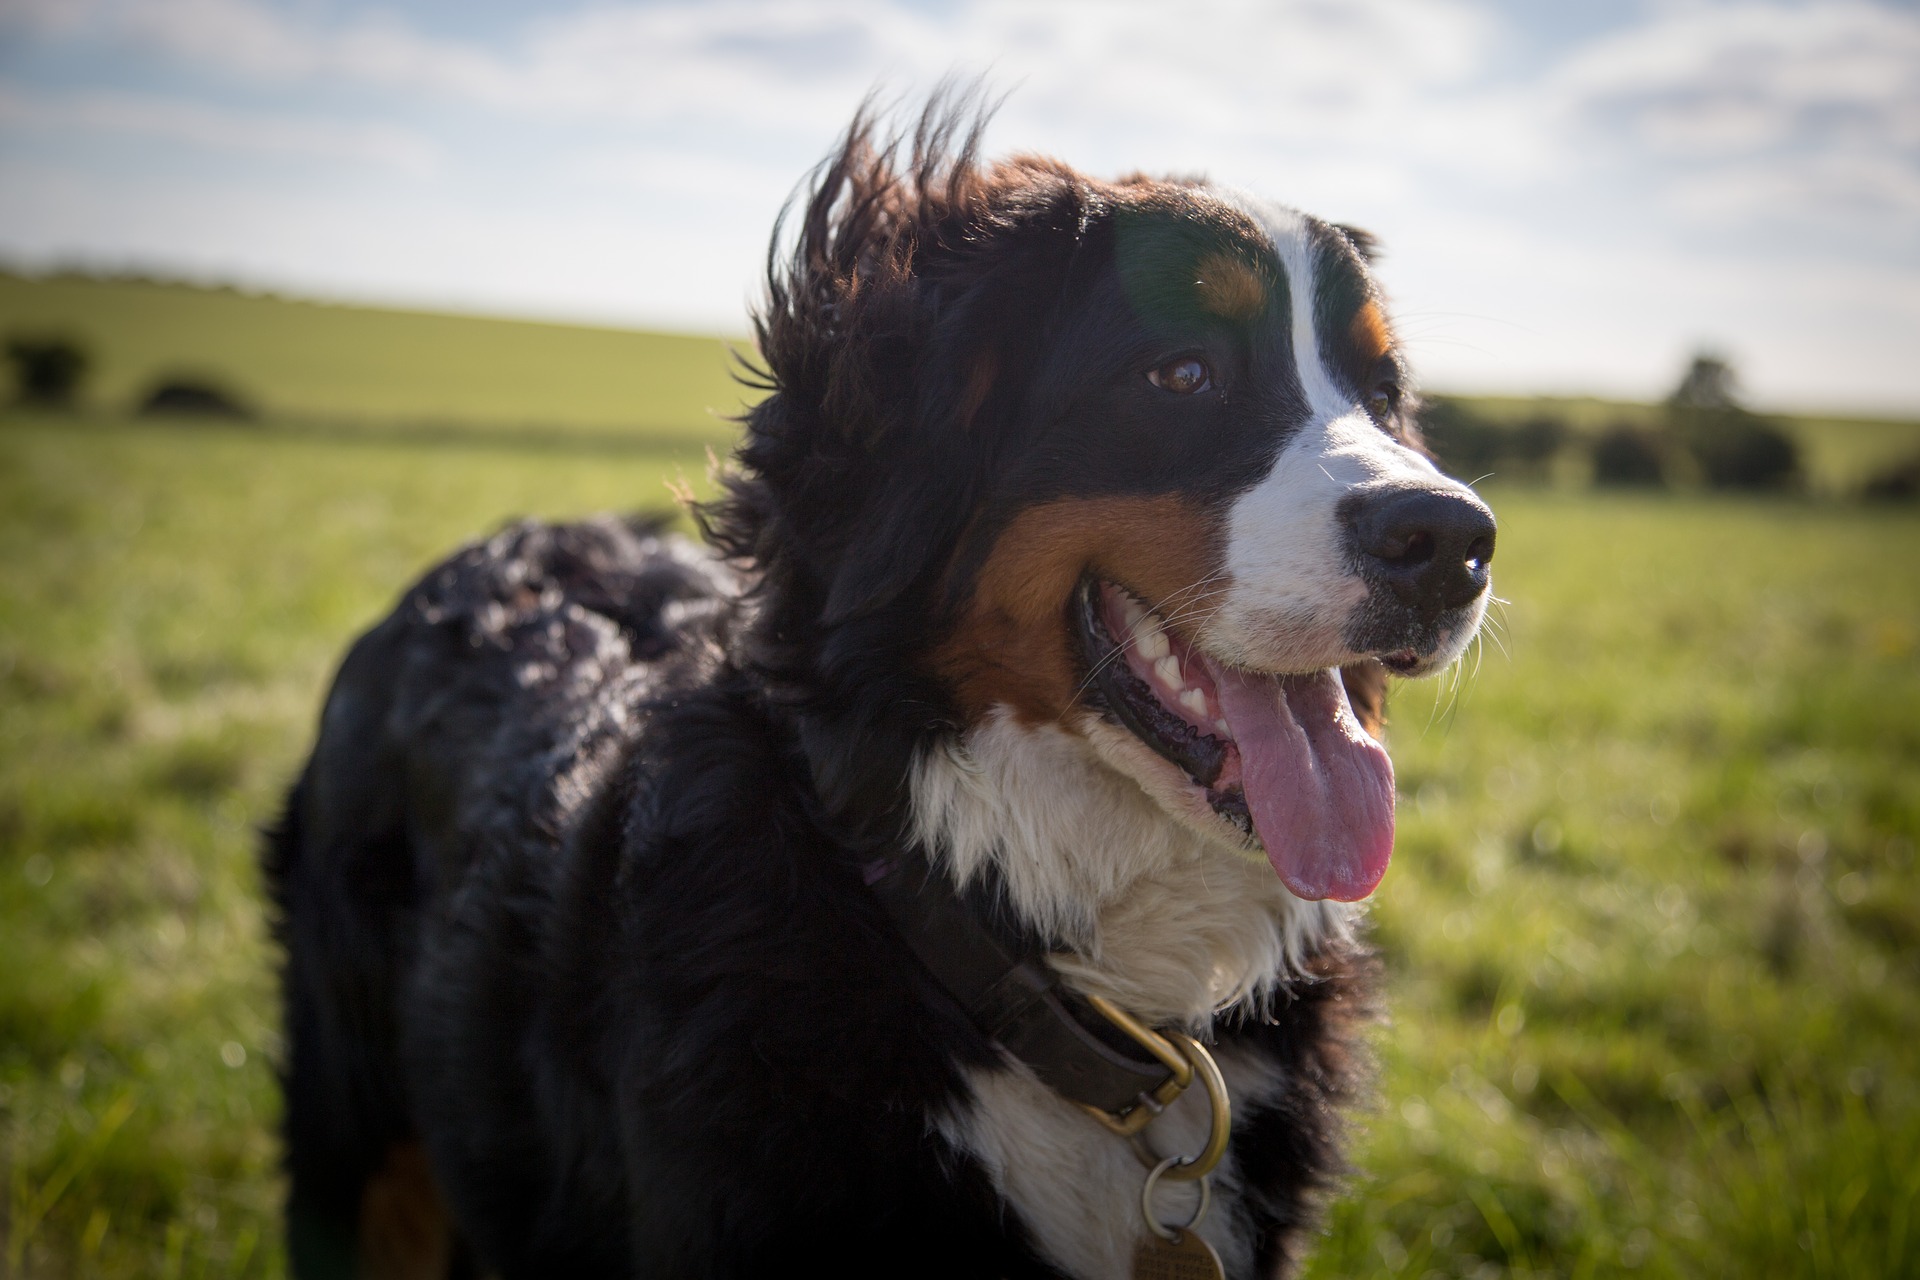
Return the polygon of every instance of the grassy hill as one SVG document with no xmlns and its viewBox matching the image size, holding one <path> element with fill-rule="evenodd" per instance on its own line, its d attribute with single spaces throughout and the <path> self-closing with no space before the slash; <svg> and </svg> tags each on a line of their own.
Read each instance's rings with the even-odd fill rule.
<svg viewBox="0 0 1920 1280">
<path fill-rule="evenodd" d="M 729 343 L 713 338 L 317 303 L 179 284 L 63 276 L 32 278 L 0 273 L 0 334 L 68 334 L 82 343 L 95 364 L 83 394 L 87 408 L 109 412 L 129 409 L 162 377 L 183 373 L 211 379 L 273 417 L 393 424 L 561 429 L 712 437 L 732 430 L 720 419 L 739 410 L 743 390 L 729 376 Z"/>
</svg>

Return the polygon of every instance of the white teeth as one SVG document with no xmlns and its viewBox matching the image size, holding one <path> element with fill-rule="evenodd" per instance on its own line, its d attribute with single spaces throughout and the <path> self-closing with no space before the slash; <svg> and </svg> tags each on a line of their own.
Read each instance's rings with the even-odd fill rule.
<svg viewBox="0 0 1920 1280">
<path fill-rule="evenodd" d="M 1159 658 L 1154 664 L 1155 675 L 1170 689 L 1179 690 L 1184 684 L 1180 664 L 1177 658 L 1170 655 Z"/>
<path fill-rule="evenodd" d="M 1197 716 L 1204 717 L 1207 709 L 1205 693 L 1196 687 L 1184 691 L 1180 696 L 1180 704 Z"/>
<path fill-rule="evenodd" d="M 1169 653 L 1169 646 L 1154 618 L 1140 603 L 1129 596 L 1122 595 L 1121 600 L 1121 609 L 1127 632 L 1137 650 L 1149 662 L 1155 662 Z"/>
<path fill-rule="evenodd" d="M 1214 726 L 1222 736 L 1231 737 L 1231 730 L 1227 721 L 1223 718 L 1217 718 L 1214 722 Z"/>
</svg>

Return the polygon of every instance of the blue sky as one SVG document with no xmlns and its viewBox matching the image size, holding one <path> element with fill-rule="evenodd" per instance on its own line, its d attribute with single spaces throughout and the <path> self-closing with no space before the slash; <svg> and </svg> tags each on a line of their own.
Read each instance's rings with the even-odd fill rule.
<svg viewBox="0 0 1920 1280">
<path fill-rule="evenodd" d="M 19 265 L 137 268 L 333 297 L 559 318 L 741 332 L 774 213 L 871 86 L 921 93 L 948 73 L 983 74 L 1008 98 L 988 137 L 992 150 L 1043 150 L 1100 175 L 1139 169 L 1202 173 L 1376 232 L 1389 250 L 1381 270 L 1424 380 L 1436 388 L 1658 396 L 1697 346 L 1727 353 L 1759 405 L 1920 412 L 1920 10 L 1914 4 L 1463 0 L 1051 0 L 733 0 L 537 5 L 488 0 L 0 0 L 0 257 Z"/>
</svg>

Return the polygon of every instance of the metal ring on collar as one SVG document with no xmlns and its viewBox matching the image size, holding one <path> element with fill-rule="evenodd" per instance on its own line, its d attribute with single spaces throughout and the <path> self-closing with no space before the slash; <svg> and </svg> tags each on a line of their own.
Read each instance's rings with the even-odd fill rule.
<svg viewBox="0 0 1920 1280">
<path fill-rule="evenodd" d="M 1167 1241 L 1176 1241 L 1182 1232 L 1193 1229 L 1204 1216 L 1210 1205 L 1210 1182 L 1205 1176 L 1200 1176 L 1200 1198 L 1197 1206 L 1186 1222 L 1177 1227 L 1162 1226 L 1153 1211 L 1152 1196 L 1156 1185 L 1163 1176 L 1173 1176 L 1172 1171 L 1181 1164 L 1182 1157 L 1172 1156 L 1162 1160 L 1146 1175 L 1141 1194 L 1141 1204 L 1145 1221 L 1154 1234 Z"/>
<path fill-rule="evenodd" d="M 1153 1177 L 1163 1176 L 1176 1181 L 1203 1180 L 1219 1163 L 1225 1152 L 1231 1132 L 1231 1115 L 1230 1098 L 1222 1073 L 1208 1050 L 1192 1037 L 1176 1032 L 1163 1033 L 1177 1045 L 1192 1064 L 1207 1093 L 1210 1109 L 1210 1129 L 1206 1144 L 1198 1154 L 1191 1157 L 1170 1157 L 1157 1166 Z"/>
</svg>

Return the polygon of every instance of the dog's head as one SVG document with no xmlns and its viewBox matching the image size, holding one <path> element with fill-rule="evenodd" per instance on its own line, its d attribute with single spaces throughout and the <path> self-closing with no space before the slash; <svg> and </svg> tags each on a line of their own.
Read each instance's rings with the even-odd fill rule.
<svg viewBox="0 0 1920 1280">
<path fill-rule="evenodd" d="M 787 256 L 776 257 L 758 335 L 773 394 L 751 413 L 740 474 L 708 520 L 724 548 L 755 560 L 766 577 L 754 661 L 801 706 L 805 746 L 830 806 L 893 788 L 927 738 L 997 721 L 1073 734 L 1185 825 L 1266 855 L 1297 897 L 1353 899 L 1367 894 L 1383 873 L 1392 839 L 1392 769 L 1353 711 L 1377 728 L 1381 668 L 1416 676 L 1450 664 L 1474 635 L 1487 600 L 1495 521 L 1471 491 L 1437 472 L 1417 443 L 1403 361 L 1368 267 L 1369 237 L 1241 194 L 1190 181 L 1095 181 L 1048 160 L 976 161 L 973 132 L 934 110 L 907 143 L 888 145 L 862 120 L 818 177 Z"/>
</svg>

